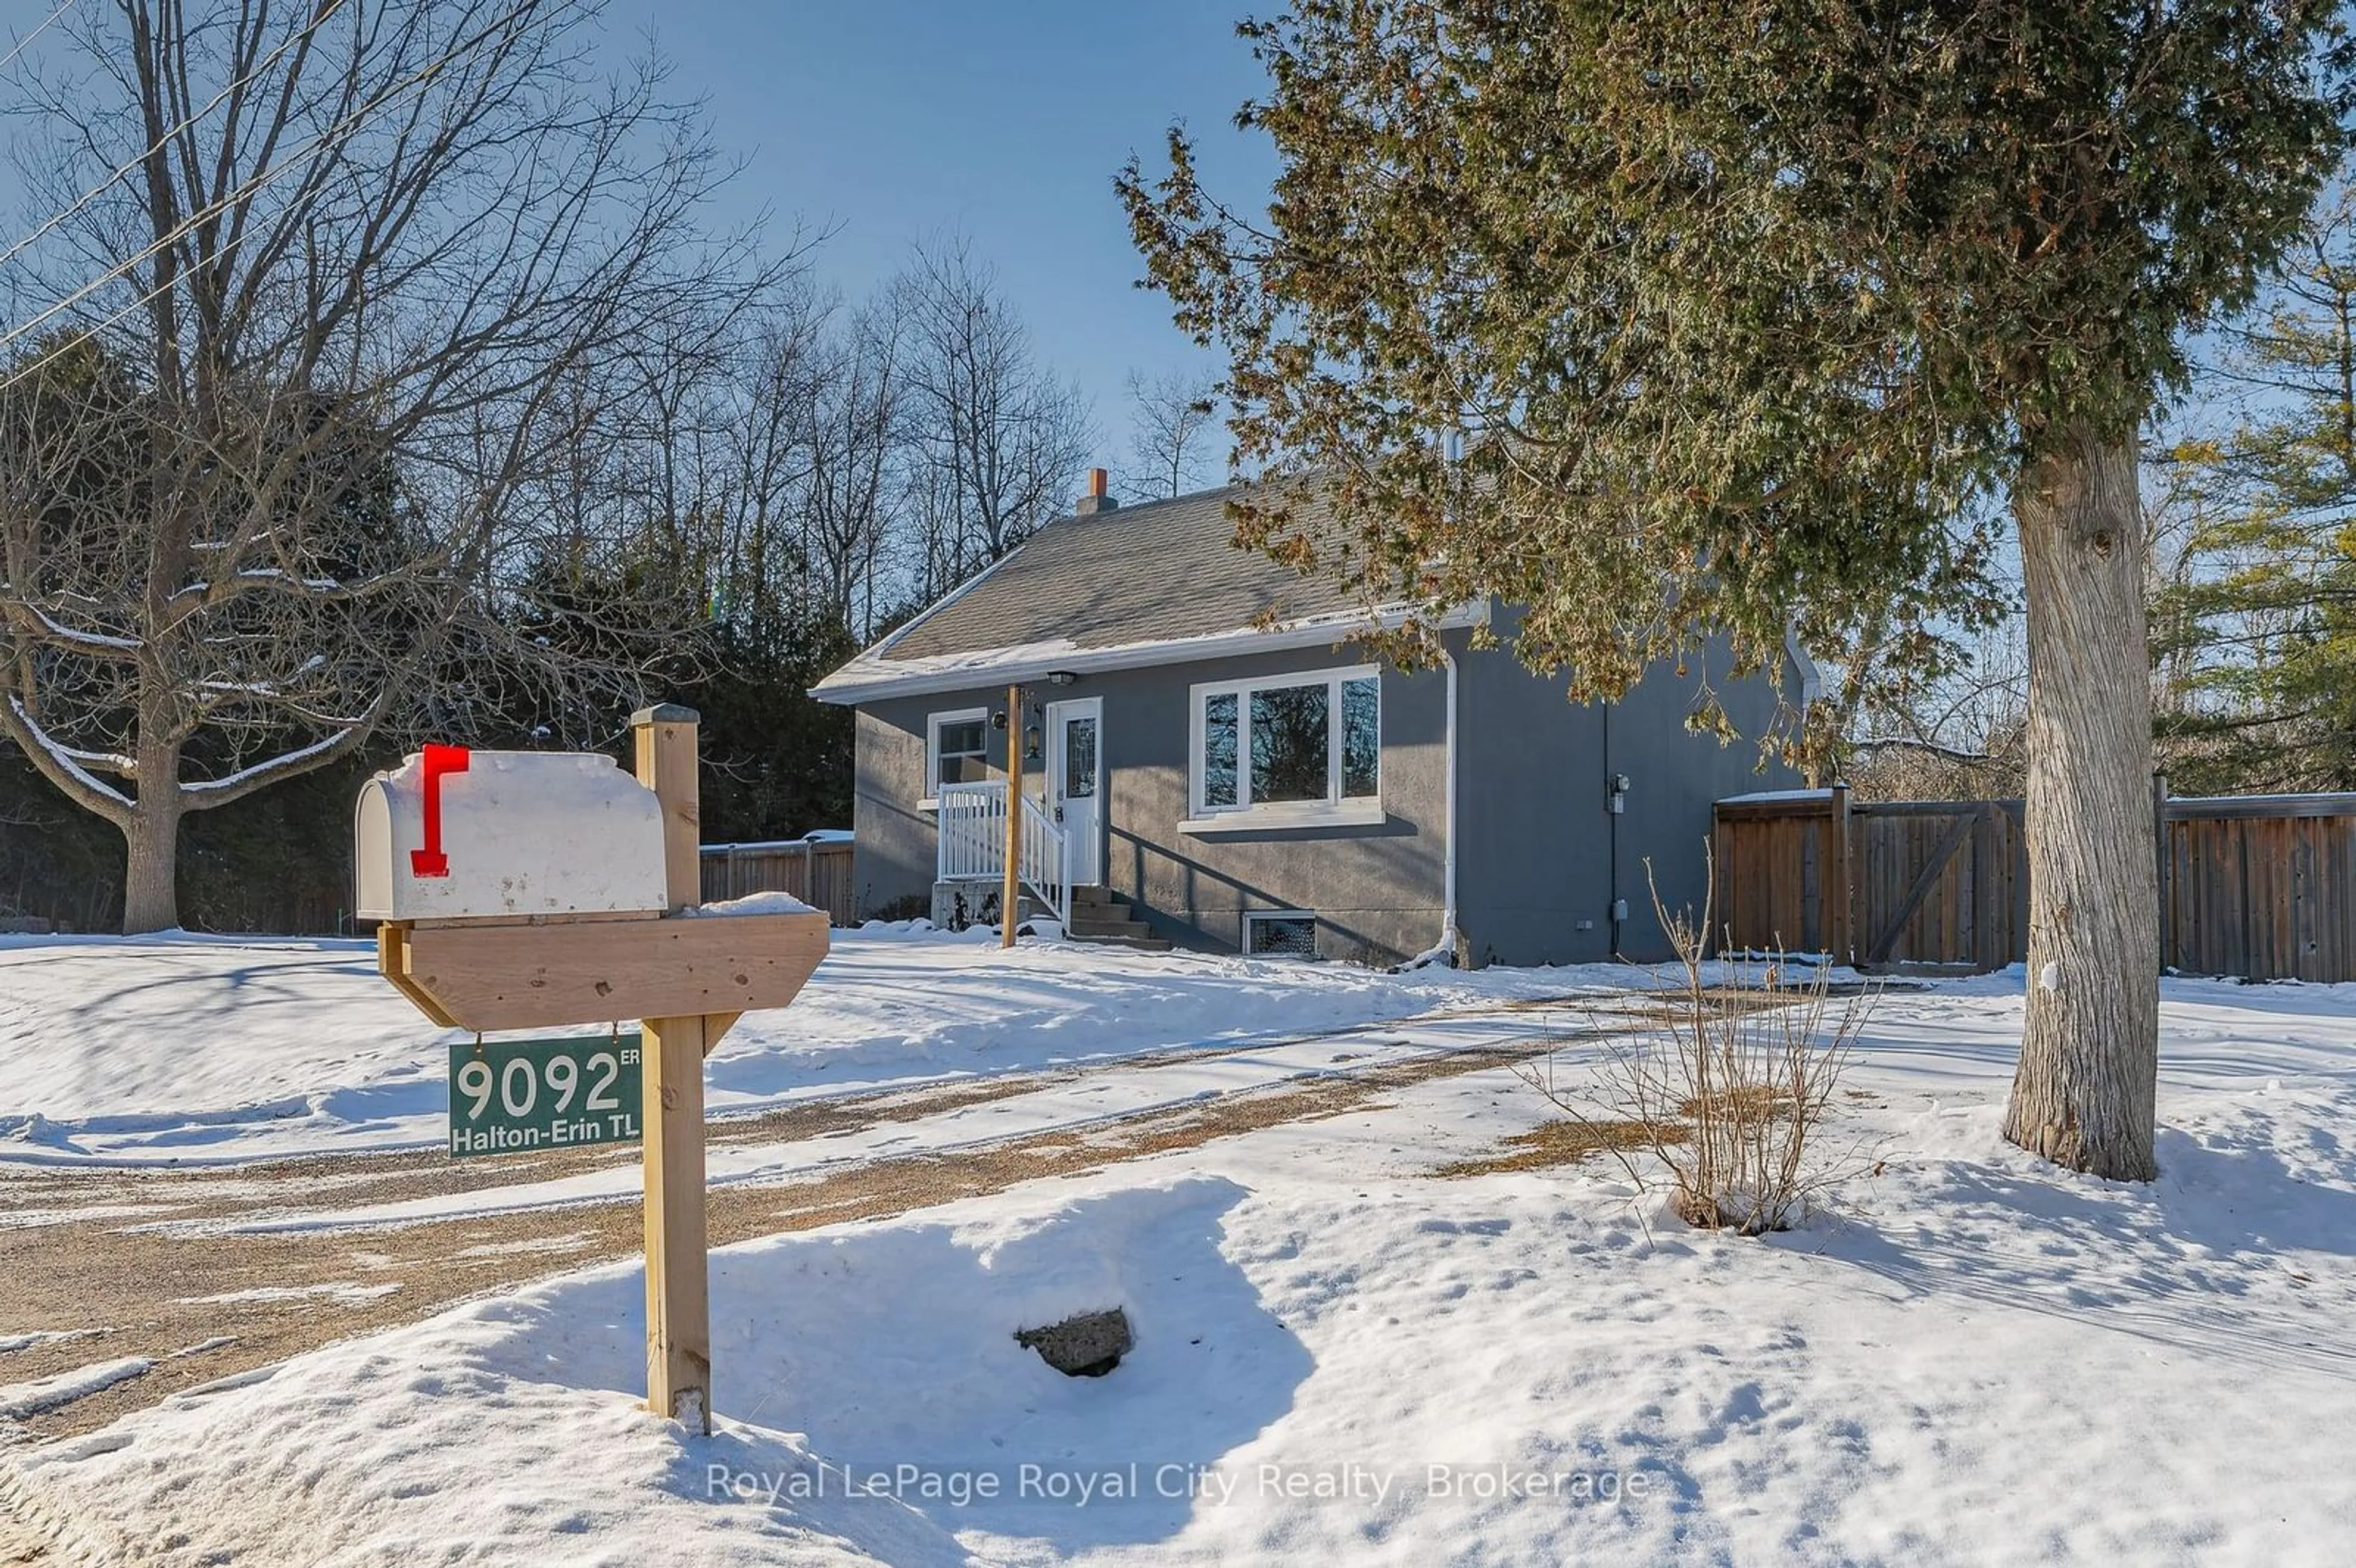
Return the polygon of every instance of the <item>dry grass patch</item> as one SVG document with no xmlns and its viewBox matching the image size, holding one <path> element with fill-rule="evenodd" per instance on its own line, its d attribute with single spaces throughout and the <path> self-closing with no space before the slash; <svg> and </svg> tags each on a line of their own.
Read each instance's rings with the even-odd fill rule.
<svg viewBox="0 0 2356 1568">
<path fill-rule="evenodd" d="M 1595 1121 L 1566 1119 L 1548 1122 L 1503 1139 L 1498 1152 L 1482 1158 L 1451 1162 L 1430 1173 L 1436 1178 L 1459 1179 L 1509 1172 L 1550 1168 L 1576 1163 L 1600 1153 L 1653 1149 L 1662 1143 L 1680 1143 L 1687 1136 L 1685 1128 L 1631 1121 Z"/>
<path fill-rule="evenodd" d="M 1764 983 L 1746 986 L 1718 985 L 1689 992 L 1666 986 L 1617 1001 L 1617 1011 L 1634 1022 L 1676 1021 L 1689 1019 L 1697 1011 L 1708 1017 L 1722 1019 L 1750 1014 L 1789 1005 L 1789 997 L 1775 988 L 1773 971 L 1769 971 Z"/>
<path fill-rule="evenodd" d="M 1711 1090 L 1708 1094 L 1691 1094 L 1679 1103 L 1679 1115 L 1690 1121 L 1742 1121 L 1762 1122 L 1789 1110 L 1794 1104 L 1794 1093 L 1782 1085 L 1751 1083 Z"/>
</svg>

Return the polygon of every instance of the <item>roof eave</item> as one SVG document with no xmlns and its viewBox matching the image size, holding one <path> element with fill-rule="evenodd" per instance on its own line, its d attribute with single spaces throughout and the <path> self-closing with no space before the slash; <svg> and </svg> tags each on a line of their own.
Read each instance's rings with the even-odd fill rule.
<svg viewBox="0 0 2356 1568">
<path fill-rule="evenodd" d="M 1004 684 L 1022 684 L 1058 671 L 1094 674 L 1269 652 L 1340 645 L 1374 631 L 1397 629 L 1418 612 L 1403 606 L 1386 609 L 1371 619 L 1319 620 L 1264 630 L 1252 629 L 1095 649 L 1069 646 L 1043 653 L 1032 648 L 1007 650 L 1004 658 L 978 654 L 973 662 L 945 668 L 892 672 L 888 659 L 862 655 L 810 688 L 811 698 L 846 707 L 887 698 L 921 696 Z M 1474 600 L 1451 608 L 1435 620 L 1440 629 L 1456 629 L 1484 623 L 1490 614 L 1487 600 Z"/>
</svg>

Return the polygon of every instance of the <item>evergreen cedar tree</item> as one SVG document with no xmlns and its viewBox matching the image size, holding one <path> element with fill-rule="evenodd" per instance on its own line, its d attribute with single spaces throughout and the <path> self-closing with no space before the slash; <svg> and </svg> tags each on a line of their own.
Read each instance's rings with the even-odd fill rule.
<svg viewBox="0 0 2356 1568">
<path fill-rule="evenodd" d="M 2356 527 L 2348 520 L 2356 509 L 2356 192 L 2343 187 L 2295 247 L 2260 310 L 2227 332 L 2207 384 L 2240 411 L 2231 428 L 2179 441 L 2164 454 L 2169 478 L 2195 520 L 2183 560 L 2155 604 L 2154 656 L 2179 675 L 2185 696 L 2159 719 L 2171 783 L 2183 792 L 2356 790 Z"/>
<path fill-rule="evenodd" d="M 1184 329 L 1226 349 L 1238 462 L 1280 475 L 1316 470 L 1339 522 L 1312 539 L 1284 497 L 1237 511 L 1239 539 L 1379 595 L 1436 606 L 1485 592 L 1527 607 L 1516 645 L 1533 668 L 1568 671 L 1573 699 L 1616 695 L 1656 657 L 1693 664 L 1711 633 L 1728 635 L 1740 668 L 1766 664 L 1792 622 L 1814 646 L 1875 639 L 1920 667 L 1940 658 L 1936 624 L 1982 622 L 1999 603 L 1988 569 L 2002 505 L 2020 533 L 2031 660 L 2027 805 L 2032 894 L 2027 1026 L 2005 1134 L 2061 1165 L 2123 1179 L 2154 1176 L 2158 918 L 2136 441 L 2141 421 L 2184 374 L 2183 335 L 2248 298 L 2299 225 L 2339 155 L 2348 59 L 2330 6 L 2297 0 L 2155 0 L 2131 5 L 1308 0 L 1242 28 L 1270 81 L 1237 120 L 1272 138 L 1280 167 L 1265 220 L 1238 216 L 1203 187 L 1187 133 L 1173 128 L 1165 170 L 1131 164 L 1117 181 L 1150 276 Z M 1704 677 L 1694 721 L 1724 730 Z"/>
</svg>

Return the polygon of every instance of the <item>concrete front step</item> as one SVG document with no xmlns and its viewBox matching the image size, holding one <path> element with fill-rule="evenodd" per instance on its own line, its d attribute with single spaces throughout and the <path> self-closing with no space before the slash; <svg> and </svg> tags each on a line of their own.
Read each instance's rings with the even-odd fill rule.
<svg viewBox="0 0 2356 1568">
<path fill-rule="evenodd" d="M 1076 911 L 1067 927 L 1074 934 L 1141 937 L 1151 934 L 1151 928 L 1146 923 L 1133 920 L 1091 917 Z"/>
<path fill-rule="evenodd" d="M 1131 918 L 1128 898 L 1098 886 L 1072 889 L 1071 918 L 1066 924 L 1066 935 L 1075 941 L 1130 947 L 1145 951 L 1169 951 L 1173 945 L 1168 940 L 1153 936 L 1148 923 Z M 985 907 L 994 915 L 999 882 L 977 879 L 935 884 L 934 916 L 937 924 L 955 926 L 960 914 L 966 923 L 979 921 Z M 1026 891 L 1018 903 L 1018 922 L 1027 922 L 1049 913 L 1040 901 Z"/>
<path fill-rule="evenodd" d="M 1071 915 L 1066 933 L 1072 940 L 1130 947 L 1148 951 L 1168 951 L 1172 944 L 1165 939 L 1154 937 L 1148 923 L 1131 917 L 1128 898 L 1098 886 L 1073 888 L 1071 894 Z"/>
<path fill-rule="evenodd" d="M 1151 936 L 1135 936 L 1120 934 L 1092 933 L 1067 927 L 1066 935 L 1070 941 L 1083 944 L 1116 946 L 1148 952 L 1166 952 L 1172 950 L 1173 944 L 1168 939 Z"/>
</svg>

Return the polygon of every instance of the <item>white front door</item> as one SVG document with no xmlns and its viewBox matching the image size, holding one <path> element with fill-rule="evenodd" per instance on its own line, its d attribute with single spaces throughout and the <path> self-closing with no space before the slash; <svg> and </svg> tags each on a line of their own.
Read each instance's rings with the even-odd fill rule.
<svg viewBox="0 0 2356 1568">
<path fill-rule="evenodd" d="M 1045 717 L 1047 748 L 1044 805 L 1066 836 L 1067 877 L 1073 886 L 1095 886 L 1102 883 L 1105 827 L 1102 806 L 1101 747 L 1101 697 L 1050 702 Z"/>
</svg>

